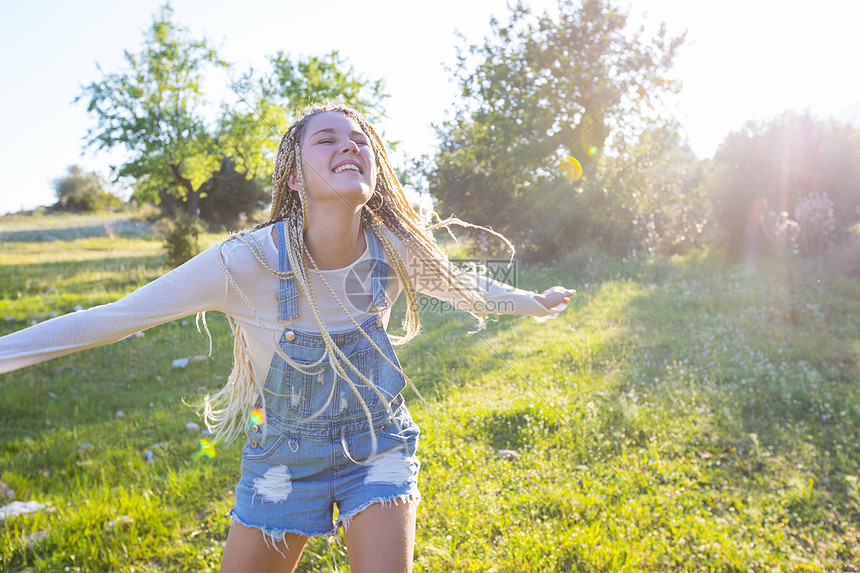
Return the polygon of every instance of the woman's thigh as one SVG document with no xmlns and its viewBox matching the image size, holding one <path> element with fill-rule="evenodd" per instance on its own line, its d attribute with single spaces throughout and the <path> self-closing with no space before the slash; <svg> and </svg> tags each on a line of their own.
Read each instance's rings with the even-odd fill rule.
<svg viewBox="0 0 860 573">
<path fill-rule="evenodd" d="M 375 504 L 355 515 L 344 532 L 350 566 L 352 573 L 404 573 L 412 570 L 412 566 L 416 521 L 417 503 L 403 501 L 383 508 L 382 503 Z"/>
<path fill-rule="evenodd" d="M 272 544 L 271 540 L 264 539 L 262 532 L 255 528 L 246 527 L 233 521 L 229 530 L 220 570 L 223 573 L 288 573 L 294 570 L 302 554 L 307 538 L 297 534 L 287 533 L 282 541 Z"/>
</svg>

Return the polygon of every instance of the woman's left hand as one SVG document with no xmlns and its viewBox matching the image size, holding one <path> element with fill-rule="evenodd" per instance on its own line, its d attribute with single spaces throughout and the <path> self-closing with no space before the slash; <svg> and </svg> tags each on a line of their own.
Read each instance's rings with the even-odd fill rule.
<svg viewBox="0 0 860 573">
<path fill-rule="evenodd" d="M 563 303 L 565 304 L 569 303 L 571 295 L 575 294 L 576 290 L 567 288 L 560 286 L 555 286 L 546 290 L 541 294 L 535 295 L 536 300 L 545 306 L 547 309 L 551 309 Z"/>
</svg>

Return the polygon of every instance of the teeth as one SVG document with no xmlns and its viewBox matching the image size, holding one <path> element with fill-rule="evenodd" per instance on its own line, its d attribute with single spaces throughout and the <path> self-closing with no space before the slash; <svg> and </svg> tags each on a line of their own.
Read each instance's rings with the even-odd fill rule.
<svg viewBox="0 0 860 573">
<path fill-rule="evenodd" d="M 353 171 L 360 172 L 359 171 L 358 167 L 352 164 L 346 164 L 339 167 L 334 170 L 335 173 L 340 173 L 348 169 Z"/>
</svg>

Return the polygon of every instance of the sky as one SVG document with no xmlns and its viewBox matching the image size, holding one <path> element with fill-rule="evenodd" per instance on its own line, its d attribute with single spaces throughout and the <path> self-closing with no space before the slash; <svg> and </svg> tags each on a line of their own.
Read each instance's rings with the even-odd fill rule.
<svg viewBox="0 0 860 573">
<path fill-rule="evenodd" d="M 768 120 L 788 108 L 860 123 L 860 74 L 856 73 L 860 42 L 855 23 L 860 21 L 860 3 L 837 0 L 819 0 L 813 3 L 793 0 L 724 0 L 718 3 L 683 0 L 625 0 L 619 5 L 629 8 L 630 20 L 653 28 L 664 21 L 672 35 L 688 32 L 671 75 L 683 82 L 682 92 L 668 103 L 667 111 L 677 116 L 696 155 L 709 158 L 729 132 L 740 129 L 747 120 Z M 507 0 L 436 0 L 432 2 L 381 0 L 319 2 L 244 0 L 241 4 L 224 0 L 173 0 L 174 19 L 197 37 L 204 36 L 237 71 L 266 67 L 266 57 L 282 50 L 295 56 L 324 55 L 335 49 L 365 78 L 386 80 L 388 118 L 381 125 L 387 139 L 400 141 L 403 153 L 417 155 L 431 152 L 435 142 L 432 125 L 442 123 L 457 97 L 457 89 L 445 67 L 454 64 L 459 33 L 475 43 L 488 33 L 490 15 L 507 20 Z M 108 166 L 122 156 L 84 148 L 83 138 L 96 119 L 87 114 L 84 101 L 73 103 L 85 85 L 100 79 L 105 72 L 123 72 L 123 51 L 137 52 L 161 0 L 97 0 L 22 2 L 2 0 L 0 31 L 0 214 L 54 203 L 53 183 L 73 164 L 108 175 Z M 231 105 L 242 105 L 226 90 L 228 78 L 224 73 L 209 78 L 208 88 Z M 527 1 L 536 11 L 555 10 L 556 0 Z"/>
</svg>

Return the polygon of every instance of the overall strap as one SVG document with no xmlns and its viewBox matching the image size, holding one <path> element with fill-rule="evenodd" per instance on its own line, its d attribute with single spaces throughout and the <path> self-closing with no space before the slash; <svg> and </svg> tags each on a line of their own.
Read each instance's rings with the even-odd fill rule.
<svg viewBox="0 0 860 573">
<path fill-rule="evenodd" d="M 284 221 L 279 221 L 275 224 L 278 254 L 279 288 L 277 294 L 278 314 L 278 321 L 281 322 L 294 319 L 298 317 L 297 306 L 298 291 L 289 261 L 288 254 L 288 247 L 286 239 Z"/>
<path fill-rule="evenodd" d="M 365 233 L 371 261 L 371 274 L 372 288 L 371 311 L 378 311 L 383 310 L 387 306 L 385 294 L 385 289 L 390 267 L 384 260 L 384 250 L 380 241 L 376 235 L 368 228 Z"/>
</svg>

